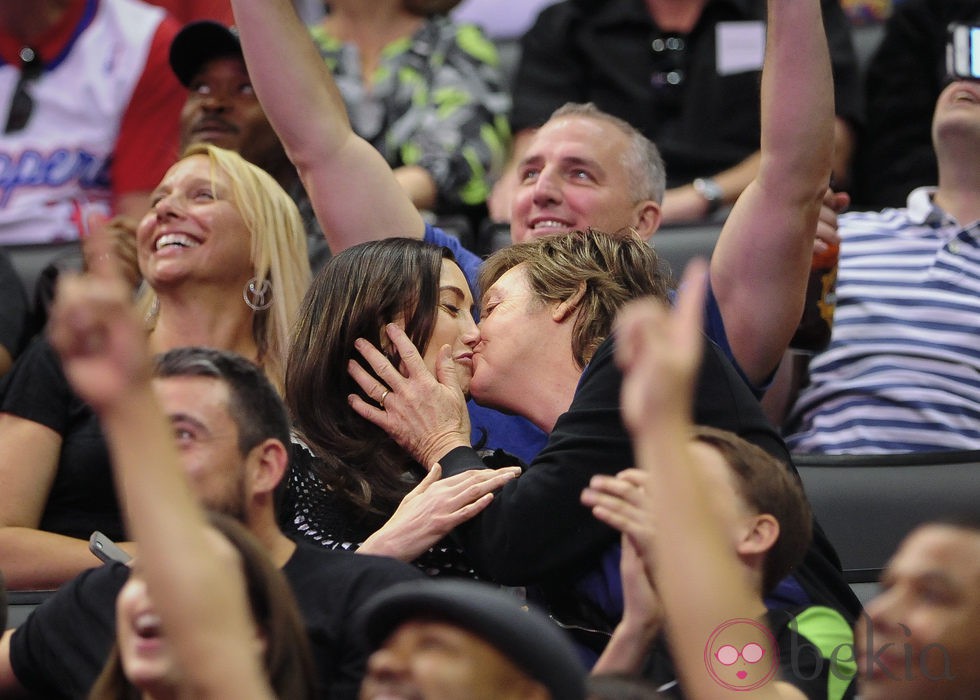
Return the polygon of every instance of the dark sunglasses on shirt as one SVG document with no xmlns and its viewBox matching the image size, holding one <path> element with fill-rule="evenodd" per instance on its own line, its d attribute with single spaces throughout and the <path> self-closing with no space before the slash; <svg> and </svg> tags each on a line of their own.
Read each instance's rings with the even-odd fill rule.
<svg viewBox="0 0 980 700">
<path fill-rule="evenodd" d="M 27 90 L 28 85 L 39 78 L 43 70 L 41 58 L 35 50 L 29 47 L 25 47 L 20 51 L 21 67 L 21 72 L 13 94 L 4 131 L 5 134 L 15 133 L 24 129 L 29 121 L 34 109 L 34 100 Z"/>
</svg>

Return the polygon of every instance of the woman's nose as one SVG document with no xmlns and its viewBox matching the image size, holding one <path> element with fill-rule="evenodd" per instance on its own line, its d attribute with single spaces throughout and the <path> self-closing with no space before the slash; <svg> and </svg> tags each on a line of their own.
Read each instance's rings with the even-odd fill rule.
<svg viewBox="0 0 980 700">
<path fill-rule="evenodd" d="M 175 193 L 171 193 L 158 200 L 153 206 L 153 210 L 158 219 L 175 218 L 181 216 L 184 210 L 179 196 Z"/>
</svg>

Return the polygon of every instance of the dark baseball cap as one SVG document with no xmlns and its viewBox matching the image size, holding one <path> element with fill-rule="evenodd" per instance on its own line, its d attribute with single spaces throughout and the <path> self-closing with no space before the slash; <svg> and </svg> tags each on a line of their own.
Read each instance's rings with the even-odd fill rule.
<svg viewBox="0 0 980 700">
<path fill-rule="evenodd" d="M 398 626 L 410 620 L 435 620 L 445 622 L 478 636 L 506 657 L 531 678 L 545 686 L 556 700 L 582 700 L 585 696 L 585 670 L 577 652 L 567 635 L 541 611 L 523 604 L 514 594 L 489 585 L 464 579 L 446 580 L 425 579 L 397 584 L 373 596 L 359 612 L 359 625 L 373 650 L 379 648 Z"/>
<path fill-rule="evenodd" d="M 185 87 L 189 87 L 191 82 L 205 63 L 215 58 L 227 56 L 242 56 L 241 44 L 236 29 L 211 20 L 203 20 L 187 24 L 175 36 L 170 47 L 169 58 L 170 65 L 177 78 Z"/>
</svg>

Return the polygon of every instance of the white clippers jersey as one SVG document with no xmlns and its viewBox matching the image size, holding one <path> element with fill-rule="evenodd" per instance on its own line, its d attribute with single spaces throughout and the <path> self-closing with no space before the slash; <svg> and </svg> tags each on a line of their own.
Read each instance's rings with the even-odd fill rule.
<svg viewBox="0 0 980 700">
<path fill-rule="evenodd" d="M 40 78 L 27 86 L 34 100 L 34 111 L 25 129 L 10 135 L 0 133 L 0 244 L 45 243 L 78 239 L 80 211 L 90 206 L 109 214 L 112 189 L 109 174 L 121 121 L 146 63 L 153 37 L 165 14 L 163 10 L 133 0 L 86 0 L 85 12 L 66 48 L 56 57 L 45 56 L 45 70 Z M 20 72 L 20 67 L 3 62 L 0 66 L 0 130 L 4 126 Z"/>
</svg>

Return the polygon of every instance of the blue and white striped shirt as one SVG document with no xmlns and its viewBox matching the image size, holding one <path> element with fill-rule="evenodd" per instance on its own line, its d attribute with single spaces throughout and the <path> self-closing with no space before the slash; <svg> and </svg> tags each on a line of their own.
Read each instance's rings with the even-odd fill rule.
<svg viewBox="0 0 980 700">
<path fill-rule="evenodd" d="M 810 363 L 810 384 L 802 390 L 787 422 L 786 441 L 792 451 L 803 453 L 887 453 L 980 448 L 980 220 L 963 227 L 932 202 L 933 188 L 919 188 L 910 194 L 906 208 L 866 213 L 850 213 L 840 217 L 841 251 L 837 285 L 837 302 L 830 345 Z"/>
</svg>

